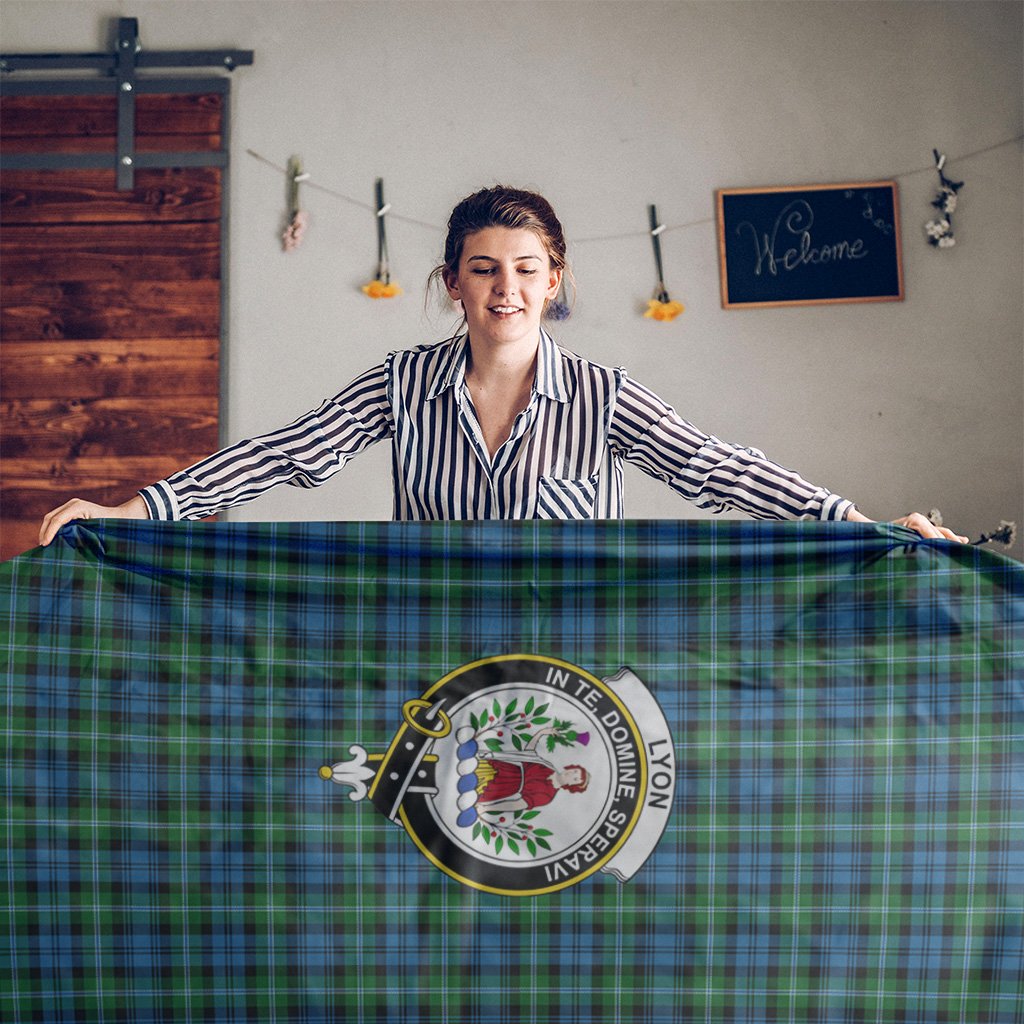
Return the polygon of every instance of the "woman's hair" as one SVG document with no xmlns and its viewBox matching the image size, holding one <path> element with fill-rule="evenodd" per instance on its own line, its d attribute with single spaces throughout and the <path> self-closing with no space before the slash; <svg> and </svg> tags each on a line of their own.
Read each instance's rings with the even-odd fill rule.
<svg viewBox="0 0 1024 1024">
<path fill-rule="evenodd" d="M 479 191 L 467 197 L 457 204 L 450 216 L 442 263 L 432 271 L 428 280 L 428 290 L 431 284 L 444 285 L 457 274 L 466 238 L 473 233 L 492 227 L 532 230 L 539 237 L 548 255 L 551 267 L 562 272 L 571 278 L 566 259 L 566 245 L 562 227 L 550 203 L 538 193 L 497 185 Z"/>
</svg>

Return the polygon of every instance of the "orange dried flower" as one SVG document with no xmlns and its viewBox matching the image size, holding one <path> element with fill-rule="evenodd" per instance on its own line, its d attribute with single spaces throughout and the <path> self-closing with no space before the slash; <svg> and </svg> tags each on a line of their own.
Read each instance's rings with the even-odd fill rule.
<svg viewBox="0 0 1024 1024">
<path fill-rule="evenodd" d="M 402 294 L 402 289 L 395 283 L 386 283 L 381 280 L 377 279 L 361 287 L 363 291 L 369 298 L 378 299 L 390 298 Z"/>
<path fill-rule="evenodd" d="M 646 318 L 664 322 L 672 321 L 682 313 L 685 308 L 682 303 L 675 301 L 661 301 L 657 299 L 653 299 L 648 302 L 648 310 L 642 315 Z"/>
</svg>

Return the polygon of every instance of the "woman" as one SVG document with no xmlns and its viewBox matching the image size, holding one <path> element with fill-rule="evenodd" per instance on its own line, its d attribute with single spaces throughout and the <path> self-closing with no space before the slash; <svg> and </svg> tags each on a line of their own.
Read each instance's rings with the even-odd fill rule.
<svg viewBox="0 0 1024 1024">
<path fill-rule="evenodd" d="M 540 324 L 567 271 L 563 230 L 548 202 L 537 194 L 498 186 L 475 193 L 459 203 L 450 217 L 443 264 L 432 272 L 463 311 L 466 332 L 441 343 L 392 354 L 317 409 L 279 430 L 232 446 L 144 490 L 121 505 L 107 508 L 75 497 L 43 518 L 39 543 L 48 544 L 63 524 L 82 517 L 196 519 L 250 500 L 280 482 L 308 488 L 322 483 L 356 454 L 377 440 L 392 439 L 395 519 L 552 518 L 613 518 L 622 516 L 622 460 L 632 462 L 700 506 L 717 511 L 733 507 L 760 519 L 816 518 L 870 522 L 850 502 L 769 461 L 759 450 L 730 445 L 703 433 L 622 370 L 600 366 L 559 348 Z M 894 521 L 927 537 L 966 540 L 914 513 Z"/>
</svg>

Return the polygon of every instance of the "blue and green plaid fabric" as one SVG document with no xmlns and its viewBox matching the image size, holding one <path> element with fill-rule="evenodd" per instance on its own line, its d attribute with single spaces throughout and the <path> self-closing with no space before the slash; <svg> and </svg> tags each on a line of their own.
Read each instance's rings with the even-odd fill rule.
<svg viewBox="0 0 1024 1024">
<path fill-rule="evenodd" d="M 6 1022 L 402 1022 L 585 1024 L 589 1022 L 828 1022 L 1010 1024 L 1024 1019 L 1024 567 L 988 551 L 923 540 L 898 528 L 836 524 L 609 522 L 228 525 L 91 522 L 67 527 L 53 545 L 0 566 L 0 620 L 5 631 L 0 1019 Z M 397 823 L 319 774 L 357 745 L 386 751 L 407 703 L 465 664 L 512 655 L 557 659 L 604 678 L 628 666 L 659 703 L 674 742 L 675 790 L 667 825 L 651 854 L 627 882 L 599 871 L 559 891 L 528 897 L 502 896 L 464 884 L 431 864 Z"/>
</svg>

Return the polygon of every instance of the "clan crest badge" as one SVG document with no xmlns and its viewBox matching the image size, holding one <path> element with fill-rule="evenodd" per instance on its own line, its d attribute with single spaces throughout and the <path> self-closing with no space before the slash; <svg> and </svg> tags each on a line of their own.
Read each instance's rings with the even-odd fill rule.
<svg viewBox="0 0 1024 1024">
<path fill-rule="evenodd" d="M 645 685 L 629 668 L 603 680 L 570 663 L 538 655 L 508 655 L 479 660 L 456 669 L 402 707 L 402 720 L 386 752 L 372 755 L 359 745 L 349 746 L 349 758 L 319 769 L 322 779 L 351 787 L 350 800 L 367 799 L 404 829 L 430 863 L 467 886 L 501 895 L 523 897 L 556 892 L 603 870 L 624 883 L 637 872 L 656 847 L 672 809 L 676 776 L 673 744 L 663 712 Z"/>
</svg>

